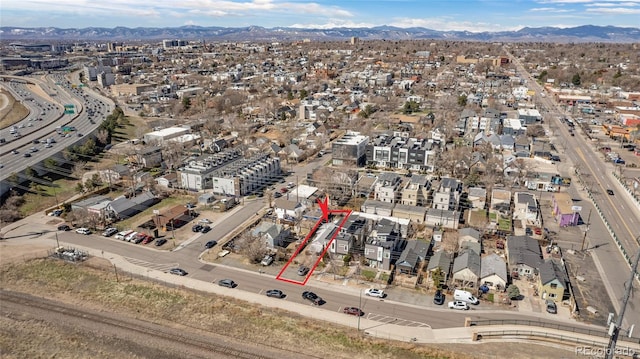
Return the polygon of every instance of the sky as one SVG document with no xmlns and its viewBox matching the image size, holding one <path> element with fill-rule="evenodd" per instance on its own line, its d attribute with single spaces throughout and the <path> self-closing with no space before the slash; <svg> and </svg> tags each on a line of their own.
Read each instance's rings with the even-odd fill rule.
<svg viewBox="0 0 640 359">
<path fill-rule="evenodd" d="M 249 26 L 314 28 L 394 26 L 399 27 L 422 27 L 438 30 L 464 30 L 473 32 L 519 30 L 524 27 L 536 27 L 551 26 L 564 28 L 585 25 L 609 25 L 640 28 L 640 0 L 402 0 L 153 0 L 3 0 L 0 6 L 0 26 L 77 28 L 96 27 L 176 27 L 188 25 L 204 26 L 241 27 Z"/>
</svg>

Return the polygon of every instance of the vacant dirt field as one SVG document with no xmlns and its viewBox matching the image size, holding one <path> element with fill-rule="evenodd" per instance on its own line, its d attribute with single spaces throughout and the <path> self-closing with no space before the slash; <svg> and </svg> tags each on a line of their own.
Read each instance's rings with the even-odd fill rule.
<svg viewBox="0 0 640 359">
<path fill-rule="evenodd" d="M 16 102 L 12 95 L 3 89 L 0 89 L 0 128 L 6 128 L 18 122 L 27 116 L 29 112 L 27 108 L 18 102 Z"/>
</svg>

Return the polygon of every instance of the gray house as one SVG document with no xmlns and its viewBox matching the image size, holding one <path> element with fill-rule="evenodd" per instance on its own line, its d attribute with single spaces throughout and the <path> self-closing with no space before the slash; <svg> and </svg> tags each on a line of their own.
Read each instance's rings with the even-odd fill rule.
<svg viewBox="0 0 640 359">
<path fill-rule="evenodd" d="M 416 274 L 422 261 L 424 261 L 428 252 L 430 245 L 426 242 L 414 240 L 409 240 L 407 244 L 396 263 L 396 268 L 402 273 L 412 275 Z"/>
<path fill-rule="evenodd" d="M 286 229 L 282 225 L 269 222 L 262 222 L 252 230 L 252 236 L 263 239 L 269 248 L 281 247 L 285 247 L 286 243 L 285 239 L 289 237 L 290 231 Z"/>
<path fill-rule="evenodd" d="M 466 250 L 455 258 L 453 266 L 452 276 L 454 283 L 455 283 L 464 287 L 476 287 L 480 277 L 480 268 L 481 264 L 480 255 L 473 250 Z"/>
<path fill-rule="evenodd" d="M 439 251 L 435 252 L 432 257 L 431 257 L 427 266 L 427 269 L 430 279 L 433 272 L 439 269 L 443 274 L 443 281 L 446 282 L 449 276 L 451 266 L 453 259 L 453 254 L 440 249 Z"/>
<path fill-rule="evenodd" d="M 481 266 L 480 283 L 487 286 L 492 289 L 499 290 L 505 290 L 508 282 L 507 269 L 506 261 L 498 255 L 493 253 L 486 256 L 481 259 Z"/>
<path fill-rule="evenodd" d="M 507 239 L 505 251 L 508 259 L 508 265 L 512 276 L 529 276 L 535 274 L 542 261 L 542 253 L 539 245 L 536 239 L 526 236 L 508 236 Z"/>
<path fill-rule="evenodd" d="M 145 210 L 157 202 L 157 198 L 150 192 L 143 192 L 135 197 L 127 198 L 122 196 L 113 200 L 105 209 L 107 216 L 114 219 L 124 219 L 129 218 Z"/>
</svg>

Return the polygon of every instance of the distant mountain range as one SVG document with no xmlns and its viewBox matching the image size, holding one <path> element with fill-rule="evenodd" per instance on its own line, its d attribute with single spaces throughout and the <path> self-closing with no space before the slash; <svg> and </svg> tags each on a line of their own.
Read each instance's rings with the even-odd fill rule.
<svg viewBox="0 0 640 359">
<path fill-rule="evenodd" d="M 290 28 L 286 27 L 267 28 L 256 26 L 234 28 L 226 27 L 211 27 L 187 26 L 168 28 L 130 28 L 126 27 L 104 28 L 95 27 L 66 29 L 51 27 L 28 28 L 12 27 L 0 27 L 0 36 L 1 40 L 34 42 L 43 41 L 75 41 L 102 40 L 123 41 L 175 39 L 189 40 L 270 41 L 293 41 L 307 39 L 315 41 L 329 41 L 344 40 L 355 37 L 365 40 L 409 40 L 426 39 L 494 42 L 599 42 L 622 43 L 640 42 L 640 29 L 610 26 L 600 26 L 587 25 L 570 28 L 542 27 L 538 28 L 526 27 L 517 31 L 484 32 L 452 31 L 440 31 L 420 27 L 404 28 L 385 26 L 366 28 L 343 28 L 321 29 Z"/>
</svg>

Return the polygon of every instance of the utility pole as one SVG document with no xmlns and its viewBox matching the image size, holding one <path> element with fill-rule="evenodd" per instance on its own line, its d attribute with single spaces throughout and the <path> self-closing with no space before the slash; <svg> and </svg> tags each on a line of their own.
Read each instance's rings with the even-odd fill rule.
<svg viewBox="0 0 640 359">
<path fill-rule="evenodd" d="M 611 323 L 609 328 L 610 340 L 606 352 L 606 359 L 613 359 L 618 338 L 622 325 L 623 319 L 627 305 L 629 301 L 632 294 L 633 285 L 638 267 L 640 259 L 640 250 L 638 250 L 633 267 L 631 271 L 630 279 L 626 284 L 626 289 L 621 310 L 617 319 L 615 323 Z M 636 242 L 640 237 L 640 236 L 636 237 Z"/>
<path fill-rule="evenodd" d="M 581 249 L 581 251 L 584 251 L 585 247 L 586 240 L 587 234 L 590 228 L 590 219 L 592 211 L 592 209 L 590 209 L 589 212 L 586 225 L 587 225 L 585 230 L 584 233 Z"/>
</svg>

